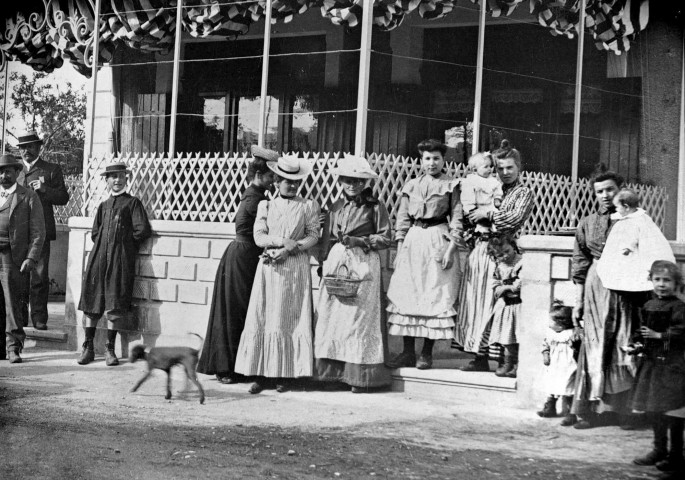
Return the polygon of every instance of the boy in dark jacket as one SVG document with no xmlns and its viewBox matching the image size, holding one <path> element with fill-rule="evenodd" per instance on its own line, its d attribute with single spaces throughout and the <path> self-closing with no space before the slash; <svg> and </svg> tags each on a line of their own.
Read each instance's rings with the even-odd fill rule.
<svg viewBox="0 0 685 480">
<path fill-rule="evenodd" d="M 135 260 L 140 244 L 151 235 L 151 229 L 145 209 L 140 200 L 125 191 L 128 171 L 124 163 L 115 163 L 108 166 L 101 175 L 105 176 L 111 196 L 99 205 L 92 228 L 93 249 L 89 256 L 87 268 L 84 277 L 79 309 L 85 313 L 85 340 L 78 363 L 84 365 L 94 361 L 94 352 L 93 341 L 97 324 L 103 314 L 107 313 L 107 340 L 105 358 L 107 366 L 119 365 L 114 349 L 117 332 L 116 322 L 125 319 L 130 309 L 135 272 Z"/>
</svg>

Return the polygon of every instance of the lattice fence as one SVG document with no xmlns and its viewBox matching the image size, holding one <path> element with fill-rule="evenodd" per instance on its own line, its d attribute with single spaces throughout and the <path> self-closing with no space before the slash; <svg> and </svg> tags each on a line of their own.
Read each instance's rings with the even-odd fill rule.
<svg viewBox="0 0 685 480">
<path fill-rule="evenodd" d="M 69 200 L 67 204 L 63 206 L 54 206 L 55 223 L 59 224 L 66 224 L 69 217 L 82 215 L 83 195 L 83 184 L 81 175 L 72 175 L 68 176 L 65 176 L 65 182 L 67 189 L 69 192 Z"/>
<path fill-rule="evenodd" d="M 163 154 L 93 158 L 89 164 L 87 184 L 85 188 L 86 214 L 93 215 L 98 204 L 107 197 L 105 180 L 99 174 L 110 161 L 124 161 L 132 171 L 131 193 L 142 199 L 151 218 L 178 221 L 198 221 L 221 222 L 233 221 L 241 194 L 247 186 L 246 178 L 248 157 L 243 155 L 225 154 L 210 156 L 199 154 L 170 159 Z M 575 226 L 577 220 L 594 211 L 596 207 L 594 196 L 589 180 L 585 179 L 573 182 L 569 177 L 532 172 L 522 172 L 521 177 L 524 184 L 532 188 L 536 196 L 535 209 L 523 228 L 523 233 L 536 234 L 559 231 Z M 393 223 L 399 200 L 399 192 L 406 181 L 420 174 L 420 161 L 411 157 L 371 154 L 368 161 L 380 176 L 373 188 L 388 208 Z M 336 164 L 340 154 L 308 154 L 315 162 L 314 171 L 302 186 L 301 194 L 324 205 L 341 195 L 341 190 L 330 170 Z M 641 196 L 643 206 L 662 229 L 665 218 L 665 207 L 668 197 L 664 188 L 642 185 L 631 185 Z M 466 174 L 464 164 L 449 164 L 446 171 L 450 175 L 462 178 Z"/>
</svg>

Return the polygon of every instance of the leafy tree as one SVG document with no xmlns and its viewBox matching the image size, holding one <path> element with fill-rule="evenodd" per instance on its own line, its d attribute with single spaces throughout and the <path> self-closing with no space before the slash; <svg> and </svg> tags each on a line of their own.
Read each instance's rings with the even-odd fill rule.
<svg viewBox="0 0 685 480">
<path fill-rule="evenodd" d="M 10 79 L 14 84 L 11 98 L 16 113 L 23 121 L 27 130 L 36 130 L 43 139 L 41 157 L 50 162 L 60 164 L 65 174 L 76 174 L 82 171 L 85 136 L 84 126 L 86 115 L 86 95 L 82 88 L 76 90 L 69 81 L 59 85 L 51 82 L 48 74 L 36 72 L 29 76 L 15 72 L 11 74 Z"/>
</svg>

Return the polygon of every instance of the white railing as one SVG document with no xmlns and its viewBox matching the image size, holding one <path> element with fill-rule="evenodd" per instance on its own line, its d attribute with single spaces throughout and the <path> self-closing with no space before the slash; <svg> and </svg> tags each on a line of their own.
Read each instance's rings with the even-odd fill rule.
<svg viewBox="0 0 685 480">
<path fill-rule="evenodd" d="M 98 204 L 107 196 L 105 181 L 99 174 L 107 163 L 114 161 L 124 161 L 132 171 L 130 192 L 143 200 L 151 218 L 178 221 L 230 222 L 234 218 L 241 194 L 247 186 L 246 174 L 249 157 L 229 153 L 210 156 L 203 154 L 181 155 L 171 159 L 163 155 L 144 155 L 133 154 L 92 158 L 88 165 L 87 184 L 84 189 L 84 199 L 86 203 L 86 215 L 93 216 Z M 575 226 L 577 220 L 594 211 L 596 207 L 594 196 L 589 180 L 583 178 L 574 183 L 570 177 L 533 172 L 522 172 L 521 177 L 524 184 L 532 188 L 536 197 L 533 213 L 524 226 L 522 233 L 537 234 L 556 231 Z M 374 184 L 374 190 L 387 207 L 393 223 L 399 200 L 399 192 L 406 181 L 420 174 L 420 162 L 412 157 L 372 154 L 368 156 L 372 167 L 378 172 L 380 178 Z M 342 190 L 329 170 L 336 165 L 340 153 L 306 154 L 316 161 L 314 171 L 305 181 L 301 192 L 304 196 L 317 199 L 322 206 L 339 196 Z M 665 208 L 668 197 L 663 187 L 632 184 L 632 188 L 639 192 L 643 206 L 662 229 L 665 219 Z M 464 164 L 447 164 L 447 174 L 462 178 L 465 174 Z M 72 208 L 81 216 L 81 204 Z M 77 187 L 73 187 L 72 199 L 76 197 Z"/>
</svg>

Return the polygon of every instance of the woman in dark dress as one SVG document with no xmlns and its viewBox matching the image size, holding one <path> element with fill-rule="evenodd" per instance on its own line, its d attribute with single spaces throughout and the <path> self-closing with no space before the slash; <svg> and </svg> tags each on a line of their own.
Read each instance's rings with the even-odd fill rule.
<svg viewBox="0 0 685 480">
<path fill-rule="evenodd" d="M 266 161 L 277 161 L 279 153 L 252 145 L 251 151 L 254 159 L 248 166 L 248 179 L 252 179 L 250 185 L 242 196 L 235 220 L 236 238 L 227 248 L 220 262 L 215 279 L 213 296 L 205 341 L 197 368 L 197 372 L 216 376 L 221 383 L 234 383 L 240 380 L 240 375 L 234 372 L 236 354 L 243 329 L 256 269 L 262 249 L 256 245 L 253 236 L 253 230 L 258 204 L 266 198 L 266 192 L 271 189 L 274 179 L 274 174 L 267 166 Z"/>
</svg>

